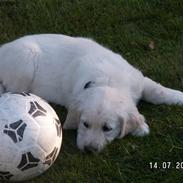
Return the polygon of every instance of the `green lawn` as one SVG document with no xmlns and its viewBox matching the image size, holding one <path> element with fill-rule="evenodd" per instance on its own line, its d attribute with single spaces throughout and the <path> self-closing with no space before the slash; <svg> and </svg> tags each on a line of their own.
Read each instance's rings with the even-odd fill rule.
<svg viewBox="0 0 183 183">
<path fill-rule="evenodd" d="M 96 40 L 107 47 L 121 54 L 132 64 L 142 70 L 144 74 L 165 85 L 173 88 L 183 90 L 183 0 L 59 0 L 9 0 L 0 0 L 0 44 L 1 44 L 27 34 L 46 33 L 60 33 L 75 36 L 80 36 L 89 37 Z M 176 162 L 183 162 L 183 107 L 179 106 L 156 106 L 142 102 L 139 105 L 140 112 L 145 115 L 151 130 L 150 135 L 143 138 L 128 136 L 121 140 L 116 140 L 99 154 L 84 154 L 77 149 L 75 141 L 76 137 L 76 131 L 64 131 L 63 144 L 60 154 L 54 165 L 49 170 L 39 177 L 27 182 L 28 183 L 68 183 L 72 182 L 83 183 L 110 183 L 155 183 L 159 182 L 170 183 L 180 183 L 183 179 L 183 166 L 181 170 L 169 169 L 150 169 L 150 162 L 156 162 L 159 164 L 170 161 L 174 166 Z M 61 120 L 64 121 L 66 112 L 60 107 L 53 105 L 58 113 Z M 154 43 L 154 48 L 148 45 Z"/>
</svg>

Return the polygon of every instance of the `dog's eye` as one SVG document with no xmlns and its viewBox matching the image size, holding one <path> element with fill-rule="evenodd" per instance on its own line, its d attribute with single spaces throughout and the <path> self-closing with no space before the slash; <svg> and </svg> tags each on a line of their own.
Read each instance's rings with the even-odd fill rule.
<svg viewBox="0 0 183 183">
<path fill-rule="evenodd" d="M 89 128 L 89 124 L 87 122 L 83 122 L 83 124 L 85 128 Z"/>
<path fill-rule="evenodd" d="M 104 132 L 108 132 L 112 130 L 112 128 L 106 125 L 104 125 L 102 129 L 103 129 Z"/>
</svg>

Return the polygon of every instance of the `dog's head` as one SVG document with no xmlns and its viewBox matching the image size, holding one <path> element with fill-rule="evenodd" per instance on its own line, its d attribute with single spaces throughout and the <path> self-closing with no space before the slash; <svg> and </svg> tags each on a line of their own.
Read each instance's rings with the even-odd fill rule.
<svg viewBox="0 0 183 183">
<path fill-rule="evenodd" d="M 76 103 L 74 103 L 70 110 L 66 121 L 65 128 L 78 128 L 77 140 L 77 144 L 78 148 L 84 151 L 99 151 L 103 149 L 105 145 L 109 143 L 116 138 L 121 138 L 128 134 L 133 132 L 138 126 L 138 121 L 142 119 L 138 113 L 132 101 L 130 101 L 126 94 L 122 92 L 120 93 L 116 89 L 109 87 L 92 87 L 82 92 L 78 97 L 77 95 Z"/>
</svg>

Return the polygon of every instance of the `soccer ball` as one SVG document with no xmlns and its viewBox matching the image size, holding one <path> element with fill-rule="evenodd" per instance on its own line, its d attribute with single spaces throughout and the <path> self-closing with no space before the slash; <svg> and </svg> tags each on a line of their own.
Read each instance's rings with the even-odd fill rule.
<svg viewBox="0 0 183 183">
<path fill-rule="evenodd" d="M 22 93 L 12 94 L 8 93 L 4 94 L 0 97 L 0 180 L 19 181 L 26 180 L 34 177 L 41 174 L 51 166 L 57 157 L 60 150 L 61 145 L 62 141 L 62 131 L 61 124 L 58 117 L 55 112 L 52 108 L 47 102 L 35 95 L 28 93 Z"/>
</svg>

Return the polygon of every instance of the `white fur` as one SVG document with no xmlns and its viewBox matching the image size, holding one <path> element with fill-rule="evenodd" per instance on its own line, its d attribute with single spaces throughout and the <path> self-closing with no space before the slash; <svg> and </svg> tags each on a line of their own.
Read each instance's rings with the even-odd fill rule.
<svg viewBox="0 0 183 183">
<path fill-rule="evenodd" d="M 75 38 L 63 35 L 49 34 L 26 36 L 9 43 L 3 45 L 0 49 L 0 92 L 21 92 L 25 91 L 34 93 L 49 101 L 65 106 L 68 110 L 68 114 L 64 126 L 65 129 L 78 128 L 77 145 L 82 150 L 87 149 L 92 151 L 95 150 L 99 151 L 108 143 L 117 138 L 121 138 L 130 133 L 134 135 L 144 135 L 149 133 L 149 129 L 144 118 L 138 111 L 136 104 L 141 98 L 152 103 L 157 104 L 163 103 L 170 104 L 183 104 L 183 94 L 182 92 L 166 88 L 148 78 L 144 77 L 142 73 L 131 65 L 119 55 L 109 50 L 89 39 L 81 38 Z M 91 81 L 91 84 L 89 88 L 84 89 L 84 86 Z M 105 132 L 106 127 L 111 129 Z"/>
</svg>

